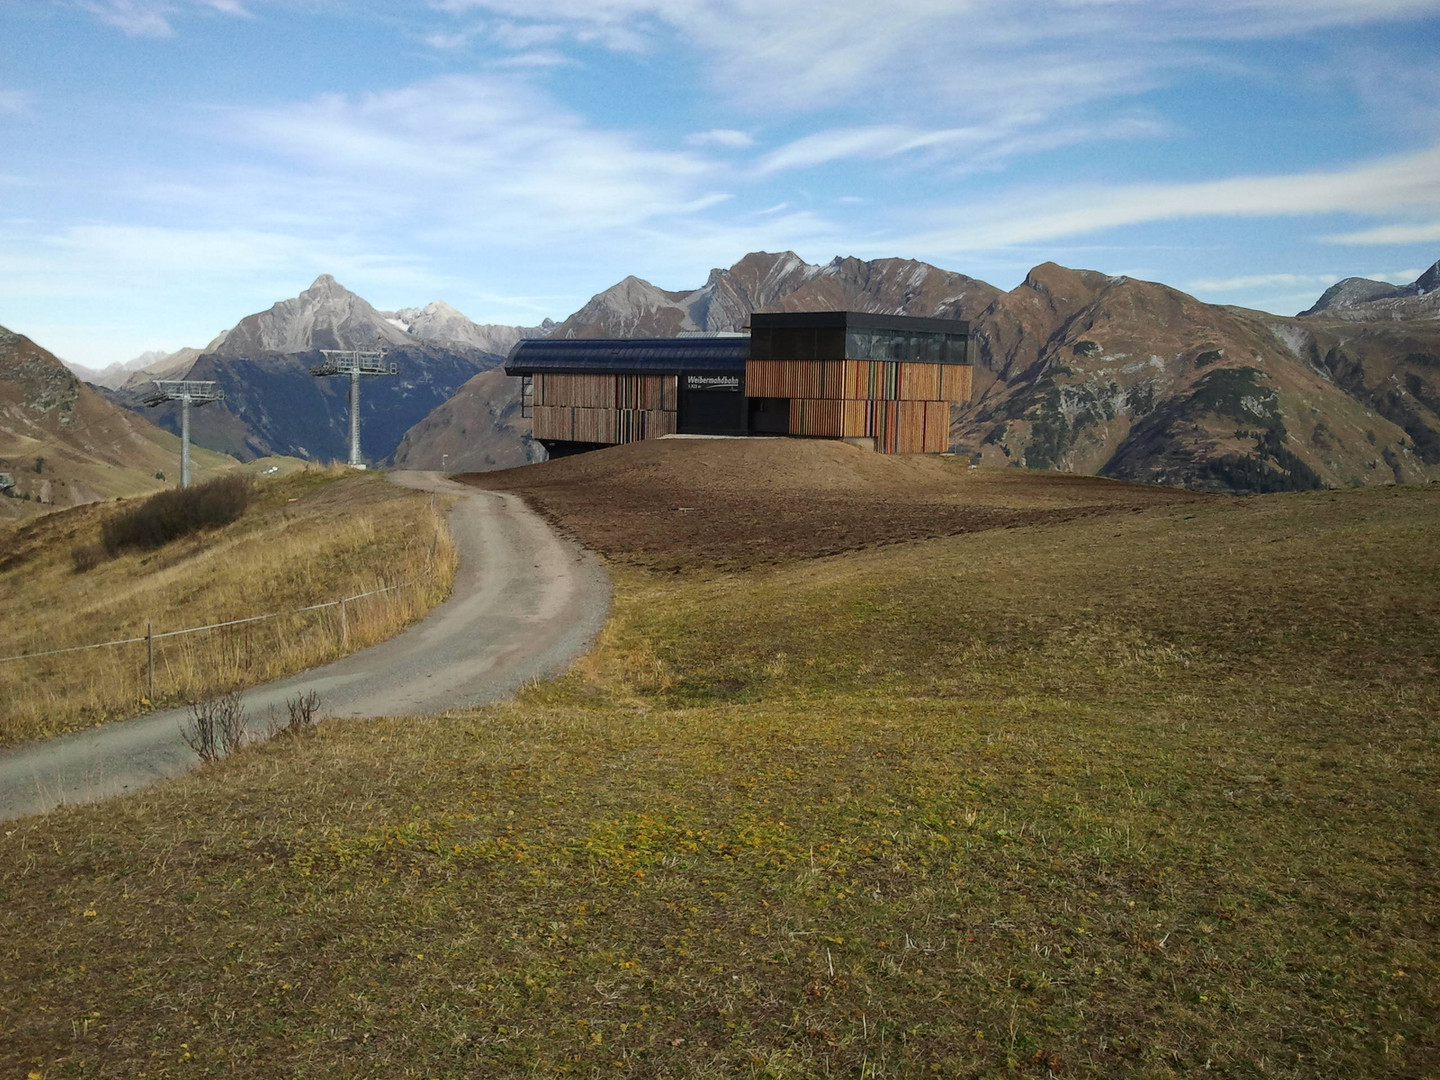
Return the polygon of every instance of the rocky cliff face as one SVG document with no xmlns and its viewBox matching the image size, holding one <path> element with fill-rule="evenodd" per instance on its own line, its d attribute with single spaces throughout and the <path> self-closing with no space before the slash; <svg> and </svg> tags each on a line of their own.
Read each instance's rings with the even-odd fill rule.
<svg viewBox="0 0 1440 1080">
<path fill-rule="evenodd" d="M 1372 376 L 1338 375 L 1341 365 L 1336 330 L 1251 311 L 1207 305 L 1164 285 L 1046 265 L 1034 270 L 1020 287 L 999 297 L 973 320 L 981 336 L 981 361 L 992 378 L 968 408 L 958 409 L 953 434 L 956 448 L 990 464 L 1011 463 L 1213 490 L 1262 491 L 1427 479 L 1435 473 L 1428 454 L 1404 425 L 1376 411 L 1375 401 L 1353 392 Z M 1368 330 L 1340 336 L 1369 357 L 1389 349 Z M 1440 418 L 1410 417 L 1423 441 Z"/>
<path fill-rule="evenodd" d="M 322 275 L 297 297 L 279 302 L 266 311 L 250 315 L 240 321 L 210 352 L 217 357 L 248 357 L 264 353 L 290 354 L 322 349 L 370 349 L 409 344 L 409 338 L 405 331 L 393 325 L 364 299 L 348 291 L 329 275 Z"/>
<path fill-rule="evenodd" d="M 528 327 L 494 324 L 477 324 L 448 304 L 436 300 L 422 308 L 409 308 L 381 314 L 392 324 L 402 329 L 414 339 L 443 346 L 463 345 L 488 353 L 505 355 L 519 340 L 549 336 L 556 324 L 547 318 L 538 326 Z"/>
</svg>

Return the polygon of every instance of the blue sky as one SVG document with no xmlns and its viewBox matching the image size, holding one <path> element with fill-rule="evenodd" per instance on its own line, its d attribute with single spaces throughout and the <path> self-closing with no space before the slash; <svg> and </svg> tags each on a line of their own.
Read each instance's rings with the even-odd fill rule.
<svg viewBox="0 0 1440 1080">
<path fill-rule="evenodd" d="M 530 323 L 563 316 L 629 273 L 670 289 L 691 288 L 751 250 L 794 250 L 813 263 L 839 256 L 919 258 L 1010 289 L 1043 260 L 1167 282 L 1208 300 L 1292 314 L 1344 275 L 1410 281 L 1440 255 L 1440 0 L 630 0 L 3 0 L 0 24 L 0 321 L 71 361 L 98 367 L 152 349 L 194 345 L 328 273 L 384 309 L 444 299 L 480 322 Z"/>
</svg>

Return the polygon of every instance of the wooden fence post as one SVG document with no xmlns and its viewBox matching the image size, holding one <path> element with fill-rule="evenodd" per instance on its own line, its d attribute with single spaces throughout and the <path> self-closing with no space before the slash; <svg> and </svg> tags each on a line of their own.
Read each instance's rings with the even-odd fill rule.
<svg viewBox="0 0 1440 1080">
<path fill-rule="evenodd" d="M 154 680 L 153 623 L 147 619 L 147 656 L 148 678 L 148 700 L 153 704 L 155 699 Z"/>
<path fill-rule="evenodd" d="M 339 606 L 340 610 L 341 632 L 341 641 L 342 649 L 348 649 L 348 623 L 346 601 L 342 596 Z"/>
</svg>

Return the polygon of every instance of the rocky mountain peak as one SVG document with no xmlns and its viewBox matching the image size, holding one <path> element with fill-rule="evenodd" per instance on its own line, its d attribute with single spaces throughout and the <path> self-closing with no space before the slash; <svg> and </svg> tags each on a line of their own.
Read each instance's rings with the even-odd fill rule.
<svg viewBox="0 0 1440 1080">
<path fill-rule="evenodd" d="M 1051 311 L 1076 311 L 1092 303 L 1115 282 L 1106 275 L 1095 271 L 1069 269 L 1050 261 L 1034 267 L 1011 295 L 1030 293 L 1030 300 Z"/>
<path fill-rule="evenodd" d="M 1322 313 L 1343 319 L 1424 315 L 1428 311 L 1432 312 L 1436 309 L 1429 296 L 1440 291 L 1440 260 L 1407 285 L 1398 286 L 1382 281 L 1357 277 L 1346 278 L 1325 290 L 1315 304 L 1298 315 L 1304 317 Z M 1404 302 L 1424 297 L 1419 307 Z"/>
<path fill-rule="evenodd" d="M 539 326 L 518 326 L 494 324 L 477 324 L 450 304 L 439 300 L 428 303 L 424 308 L 407 308 L 392 312 L 380 312 L 381 316 L 411 337 L 442 347 L 466 346 L 502 356 L 518 341 L 524 338 L 547 336 L 554 326 L 553 320 L 547 319 Z"/>
<path fill-rule="evenodd" d="M 1357 277 L 1350 277 L 1342 280 L 1324 291 L 1313 306 L 1299 313 L 1299 317 L 1309 316 L 1331 308 L 1348 307 L 1394 296 L 1398 292 L 1397 287 L 1386 282 Z"/>
<path fill-rule="evenodd" d="M 317 349 L 357 349 L 406 343 L 406 333 L 389 322 L 365 300 L 348 290 L 329 274 L 322 274 L 297 297 L 274 304 L 269 310 L 247 316 L 213 349 L 217 355 L 235 357 L 264 352 L 299 353 Z"/>
<path fill-rule="evenodd" d="M 331 274 L 320 274 L 302 295 L 309 295 L 315 293 L 323 295 L 331 295 L 348 292 Z"/>
<path fill-rule="evenodd" d="M 1414 290 L 1417 295 L 1426 294 L 1440 290 L 1440 259 L 1422 274 L 1416 280 L 1409 288 Z"/>
</svg>

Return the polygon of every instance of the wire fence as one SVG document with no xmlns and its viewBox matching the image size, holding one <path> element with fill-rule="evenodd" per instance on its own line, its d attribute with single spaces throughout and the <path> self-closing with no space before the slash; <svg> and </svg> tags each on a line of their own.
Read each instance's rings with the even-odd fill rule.
<svg viewBox="0 0 1440 1080">
<path fill-rule="evenodd" d="M 336 607 L 341 608 L 342 622 L 342 634 L 346 623 L 344 616 L 346 605 L 355 601 L 419 584 L 417 579 L 325 602 L 282 612 L 270 613 L 217 623 L 147 634 L 128 638 L 45 651 L 20 654 L 0 658 L 0 663 L 40 658 L 95 649 L 150 642 L 167 638 L 286 617 Z"/>
</svg>

